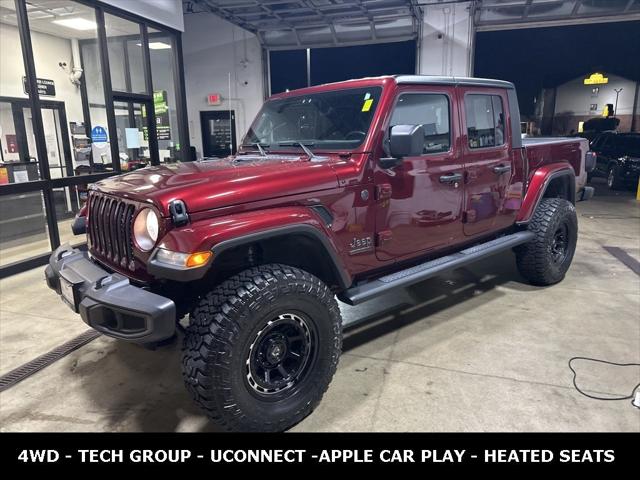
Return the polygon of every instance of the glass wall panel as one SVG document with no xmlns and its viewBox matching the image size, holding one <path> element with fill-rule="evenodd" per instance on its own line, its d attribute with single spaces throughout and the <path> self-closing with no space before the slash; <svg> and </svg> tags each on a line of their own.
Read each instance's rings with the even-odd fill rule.
<svg viewBox="0 0 640 480">
<path fill-rule="evenodd" d="M 28 14 L 35 67 L 38 79 L 44 84 L 39 88 L 44 132 L 51 179 L 113 170 L 109 150 L 109 135 L 104 106 L 104 90 L 97 47 L 97 25 L 94 8 L 69 0 L 39 0 L 30 4 Z M 86 119 L 87 106 L 90 114 Z"/>
<path fill-rule="evenodd" d="M 149 112 L 156 114 L 160 160 L 164 162 L 181 160 L 179 133 L 184 119 L 184 107 L 178 109 L 175 83 L 176 35 L 170 31 L 149 29 L 149 59 L 153 78 L 149 76 L 143 48 L 141 23 L 119 17 L 115 10 L 104 11 L 107 55 L 112 89 L 106 92 L 98 33 L 99 3 L 70 0 L 19 0 L 18 5 L 26 11 L 29 28 L 25 33 L 30 41 L 35 72 L 30 83 L 26 78 L 15 0 L 0 0 L 0 276 L 16 270 L 4 266 L 48 253 L 58 242 L 78 245 L 87 240 L 84 235 L 74 236 L 70 225 L 87 198 L 88 184 L 70 177 L 90 175 L 115 173 L 117 164 L 125 171 L 143 167 L 151 162 L 149 131 Z M 111 140 L 118 145 L 118 158 L 111 158 Z M 107 118 L 115 115 L 115 131 L 109 131 Z M 40 112 L 34 111 L 32 102 L 37 94 Z M 35 120 L 39 116 L 42 120 L 42 129 Z M 29 83 L 38 84 L 31 92 Z M 40 159 L 36 146 L 42 147 Z M 55 181 L 55 189 L 48 179 Z M 139 94 L 137 99 L 128 94 Z M 33 266 L 32 262 L 21 265 Z"/>
<path fill-rule="evenodd" d="M 142 53 L 142 41 L 140 25 L 130 21 L 108 14 L 104 14 L 107 39 L 112 86 L 112 90 L 133 93 L 148 93 L 146 89 L 143 58 Z"/>
<path fill-rule="evenodd" d="M 22 108 L 29 105 L 23 59 L 14 0 L 0 0 L 0 185 L 26 182 L 40 179 L 39 167 L 37 163 L 37 154 L 34 146 L 28 142 L 22 116 Z"/>
<path fill-rule="evenodd" d="M 173 162 L 181 159 L 181 148 L 179 136 L 176 96 L 174 58 L 175 53 L 171 37 L 157 30 L 149 28 L 149 46 L 152 77 L 154 93 L 153 94 L 160 163 Z"/>
<path fill-rule="evenodd" d="M 51 248 L 47 229 L 47 225 L 42 194 L 39 190 L 22 194 L 0 196 L 0 266 L 16 262 L 49 252 Z"/>
<path fill-rule="evenodd" d="M 85 131 L 90 137 L 93 126 L 101 127 L 96 131 L 104 130 L 108 141 L 88 142 L 82 152 L 90 158 L 92 163 L 89 168 L 85 168 L 79 173 L 97 173 L 113 170 L 110 147 L 110 138 L 107 120 L 107 114 L 98 44 L 96 39 L 80 41 L 80 48 L 83 70 L 83 86 L 85 90 L 89 116 Z M 75 138 L 82 138 L 82 129 L 78 126 Z M 97 137 L 98 140 L 103 140 L 105 136 L 101 138 Z"/>
</svg>

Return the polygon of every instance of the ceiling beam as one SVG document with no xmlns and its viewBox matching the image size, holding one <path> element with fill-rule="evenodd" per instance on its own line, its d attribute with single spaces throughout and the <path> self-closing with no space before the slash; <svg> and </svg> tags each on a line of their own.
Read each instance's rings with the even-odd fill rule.
<svg viewBox="0 0 640 480">
<path fill-rule="evenodd" d="M 559 27 L 564 26 L 590 24 L 619 22 L 628 21 L 640 21 L 640 13 L 632 13 L 634 14 L 598 16 L 583 16 L 572 18 L 568 17 L 560 17 L 547 20 L 529 21 L 480 22 L 476 27 L 477 32 L 497 31 L 504 30 L 534 28 Z"/>
</svg>

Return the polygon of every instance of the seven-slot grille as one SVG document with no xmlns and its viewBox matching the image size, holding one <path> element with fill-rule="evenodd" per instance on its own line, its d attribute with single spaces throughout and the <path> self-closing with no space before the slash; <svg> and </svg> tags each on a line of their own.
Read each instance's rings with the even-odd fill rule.
<svg viewBox="0 0 640 480">
<path fill-rule="evenodd" d="M 89 200 L 89 212 L 88 231 L 91 248 L 94 252 L 105 257 L 109 261 L 124 268 L 134 269 L 133 245 L 132 240 L 132 224 L 136 209 L 134 205 L 117 198 L 104 195 L 98 192 L 92 191 Z"/>
</svg>

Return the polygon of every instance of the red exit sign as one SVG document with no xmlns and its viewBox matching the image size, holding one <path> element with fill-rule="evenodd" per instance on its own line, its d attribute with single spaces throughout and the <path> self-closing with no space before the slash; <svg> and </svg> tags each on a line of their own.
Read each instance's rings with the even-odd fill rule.
<svg viewBox="0 0 640 480">
<path fill-rule="evenodd" d="M 220 94 L 209 94 L 208 97 L 208 104 L 211 105 L 220 105 L 222 102 L 222 98 Z"/>
</svg>

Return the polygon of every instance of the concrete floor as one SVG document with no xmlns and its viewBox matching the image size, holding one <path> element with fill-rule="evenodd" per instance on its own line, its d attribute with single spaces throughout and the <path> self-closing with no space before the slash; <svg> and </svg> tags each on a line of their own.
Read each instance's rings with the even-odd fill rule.
<svg viewBox="0 0 640 480">
<path fill-rule="evenodd" d="M 640 431 L 640 411 L 626 402 L 606 402 L 587 399 L 574 390 L 567 360 L 574 356 L 588 356 L 621 363 L 640 362 L 640 277 L 602 248 L 616 245 L 640 261 L 640 205 L 631 193 L 610 194 L 604 189 L 594 200 L 578 205 L 580 236 L 576 256 L 565 281 L 548 289 L 529 286 L 517 275 L 511 253 L 502 254 L 473 266 L 427 281 L 401 294 L 387 295 L 358 308 L 342 306 L 343 316 L 371 320 L 368 324 L 345 333 L 344 351 L 335 377 L 318 410 L 292 430 L 296 431 Z M 209 431 L 214 429 L 192 403 L 181 385 L 178 344 L 152 352 L 132 345 L 101 337 L 19 384 L 0 394 L 0 423 L 2 431 Z M 87 327 L 44 286 L 42 268 L 0 281 L 0 370 L 3 374 L 85 331 Z M 592 392 L 627 394 L 640 380 L 640 368 L 577 363 L 579 385 Z"/>
</svg>

